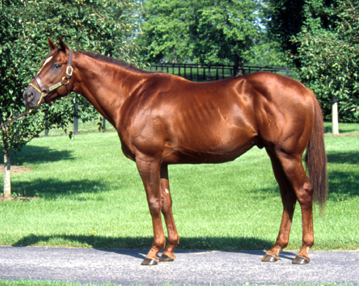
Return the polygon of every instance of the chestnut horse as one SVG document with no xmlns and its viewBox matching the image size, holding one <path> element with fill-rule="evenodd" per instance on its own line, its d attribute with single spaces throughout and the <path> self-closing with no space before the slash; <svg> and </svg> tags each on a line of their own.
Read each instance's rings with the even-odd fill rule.
<svg viewBox="0 0 359 286">
<path fill-rule="evenodd" d="M 302 215 L 302 246 L 293 263 L 298 264 L 305 264 L 309 262 L 309 251 L 314 242 L 312 209 L 313 201 L 318 200 L 321 207 L 325 204 L 327 190 L 326 157 L 323 135 L 324 131 L 321 109 L 313 93 L 301 83 L 287 77 L 265 72 L 260 72 L 238 77 L 205 83 L 195 83 L 176 76 L 163 73 L 149 73 L 116 59 L 85 52 L 72 52 L 61 39 L 59 48 L 49 39 L 50 54 L 45 60 L 40 69 L 23 94 L 26 107 L 36 108 L 43 102 L 49 103 L 74 91 L 85 97 L 117 130 L 124 155 L 136 162 L 145 189 L 153 226 L 154 238 L 152 247 L 142 263 L 144 265 L 154 265 L 161 261 L 173 261 L 175 257 L 174 250 L 179 240 L 172 212 L 172 204 L 168 176 L 168 165 L 182 163 L 219 163 L 234 160 L 254 146 L 265 148 L 271 160 L 275 177 L 279 185 L 283 206 L 283 213 L 279 233 L 275 244 L 261 260 L 265 262 L 273 262 L 278 260 L 280 251 L 287 246 L 296 200 L 300 204 Z M 306 161 L 308 168 L 309 180 L 302 163 L 302 155 L 307 148 Z M 161 218 L 161 211 L 164 217 L 168 233 L 167 245 Z M 156 255 L 165 248 L 160 258 Z"/>
</svg>

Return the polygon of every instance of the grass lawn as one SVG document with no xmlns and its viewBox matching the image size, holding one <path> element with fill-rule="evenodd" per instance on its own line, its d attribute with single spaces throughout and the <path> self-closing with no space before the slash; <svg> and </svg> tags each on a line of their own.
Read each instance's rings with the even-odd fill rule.
<svg viewBox="0 0 359 286">
<path fill-rule="evenodd" d="M 26 201 L 9 201 L 0 203 L 1 222 L 0 245 L 34 245 L 109 248 L 150 248 L 152 241 L 152 226 L 144 189 L 135 164 L 123 156 L 116 132 L 92 133 L 86 131 L 72 139 L 54 134 L 36 139 L 24 147 L 22 151 L 12 156 L 12 164 L 30 167 L 33 171 L 12 175 L 12 190 L 14 194 L 39 198 Z M 172 192 L 174 216 L 181 239 L 178 249 L 213 249 L 234 250 L 269 249 L 275 241 L 279 228 L 282 210 L 279 190 L 272 171 L 270 161 L 264 150 L 254 148 L 235 161 L 223 164 L 191 165 L 176 165 L 168 167 Z M 324 215 L 319 214 L 319 207 L 314 212 L 315 245 L 312 250 L 359 249 L 359 136 L 325 137 L 329 165 L 329 197 Z M 288 250 L 299 250 L 302 237 L 300 208 L 297 204 Z M 339 126 L 348 132 L 359 133 L 359 124 Z"/>
</svg>

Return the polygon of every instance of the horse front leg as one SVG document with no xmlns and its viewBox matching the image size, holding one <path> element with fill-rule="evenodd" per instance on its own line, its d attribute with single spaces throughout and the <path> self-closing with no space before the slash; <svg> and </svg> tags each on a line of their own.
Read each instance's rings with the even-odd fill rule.
<svg viewBox="0 0 359 286">
<path fill-rule="evenodd" d="M 160 160 L 152 157 L 146 156 L 136 156 L 136 161 L 137 167 L 143 182 L 146 193 L 149 208 L 152 219 L 154 238 L 152 247 L 146 257 L 140 265 L 155 265 L 159 262 L 159 258 L 157 256 L 158 252 L 164 248 L 165 244 L 165 238 L 163 230 L 161 215 L 162 203 L 160 187 Z"/>
<path fill-rule="evenodd" d="M 176 257 L 173 251 L 176 246 L 179 242 L 179 238 L 177 230 L 175 224 L 172 211 L 172 201 L 170 191 L 168 175 L 168 167 L 169 166 L 165 165 L 161 167 L 161 178 L 160 185 L 161 189 L 162 205 L 162 212 L 164 216 L 165 221 L 168 234 L 167 246 L 159 260 L 165 262 L 169 262 L 173 261 Z"/>
</svg>

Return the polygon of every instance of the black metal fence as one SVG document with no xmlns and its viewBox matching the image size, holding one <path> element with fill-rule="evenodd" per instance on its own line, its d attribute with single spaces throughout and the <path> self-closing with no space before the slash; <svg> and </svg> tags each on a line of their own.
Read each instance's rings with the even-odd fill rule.
<svg viewBox="0 0 359 286">
<path fill-rule="evenodd" d="M 248 74 L 259 71 L 265 71 L 292 77 L 294 74 L 291 69 L 287 68 L 262 67 L 254 66 L 243 66 L 236 69 L 236 66 L 226 65 L 207 65 L 207 66 L 192 64 L 152 64 L 147 70 L 154 71 L 163 71 L 163 72 L 180 76 L 190 80 L 199 82 L 216 80 L 234 77 L 235 76 Z"/>
</svg>

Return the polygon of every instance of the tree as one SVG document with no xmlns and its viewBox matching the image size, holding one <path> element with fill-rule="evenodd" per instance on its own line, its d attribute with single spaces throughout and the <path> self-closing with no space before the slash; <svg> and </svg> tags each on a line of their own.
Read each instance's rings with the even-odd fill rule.
<svg viewBox="0 0 359 286">
<path fill-rule="evenodd" d="M 82 49 L 113 56 L 121 57 L 125 60 L 134 62 L 136 47 L 133 41 L 132 34 L 136 26 L 135 20 L 136 0 L 117 1 L 113 0 L 103 1 L 79 0 L 74 1 L 58 0 L 41 0 L 35 1 L 5 0 L 2 5 L 0 25 L 0 110 L 1 114 L 0 121 L 5 122 L 25 110 L 22 98 L 22 93 L 30 81 L 32 76 L 39 70 L 41 62 L 48 51 L 47 38 L 61 35 L 68 39 L 74 49 Z M 44 105 L 27 117 L 1 129 L 0 149 L 4 155 L 5 172 L 4 187 L 4 196 L 9 196 L 11 192 L 10 177 L 10 160 L 12 150 L 18 150 L 33 138 L 46 128 L 57 127 L 66 128 L 68 122 L 72 120 L 74 112 L 73 103 L 75 94 L 49 106 Z"/>
<path fill-rule="evenodd" d="M 252 48 L 259 39 L 263 31 L 262 19 L 264 6 L 263 1 L 249 0 L 239 1 L 225 0 L 207 0 L 201 1 L 191 0 L 187 1 L 175 0 L 149 0 L 143 3 L 142 18 L 142 32 L 139 36 L 139 45 L 143 47 L 141 54 L 145 61 L 156 62 L 162 61 L 167 62 L 192 62 L 200 64 L 234 64 L 237 68 L 251 57 Z"/>
<path fill-rule="evenodd" d="M 280 50 L 287 54 L 296 54 L 298 46 L 297 43 L 291 41 L 292 37 L 297 35 L 301 30 L 304 20 L 304 14 L 303 12 L 305 0 L 270 0 L 266 12 L 266 16 L 269 20 L 267 23 L 267 27 L 268 35 L 271 41 L 279 43 Z M 298 66 L 300 66 L 300 62 L 293 61 Z"/>
<path fill-rule="evenodd" d="M 359 59 L 359 43 L 357 33 L 359 25 L 355 20 L 358 16 L 359 3 L 346 0 L 333 3 L 331 7 L 327 7 L 327 13 L 332 21 L 332 25 L 325 29 L 322 24 L 319 18 L 315 18 L 311 15 L 307 16 L 301 32 L 292 40 L 300 43 L 297 58 L 302 64 L 300 71 L 300 75 L 304 83 L 314 90 L 321 101 L 322 105 L 327 112 L 325 115 L 330 115 L 330 106 L 332 110 L 333 134 L 339 134 L 338 125 L 338 111 L 342 121 L 355 121 L 358 116 L 357 108 L 359 95 L 358 84 L 359 71 L 358 67 Z M 309 4 L 305 6 L 306 15 L 311 13 Z M 324 3 L 318 3 L 318 7 L 325 9 Z"/>
<path fill-rule="evenodd" d="M 315 92 L 321 104 L 326 119 L 332 118 L 333 124 L 333 133 L 338 135 L 338 112 L 341 121 L 352 122 L 358 120 L 358 62 L 359 49 L 358 32 L 358 18 L 359 2 L 346 0 L 342 1 L 307 0 L 291 3 L 298 5 L 298 19 L 289 30 L 291 35 L 285 35 L 286 28 L 282 18 L 283 11 L 289 12 L 283 6 L 281 10 L 277 5 L 280 1 L 272 1 L 273 18 L 270 26 L 272 35 L 281 41 L 289 53 L 298 68 L 300 80 Z"/>
</svg>

